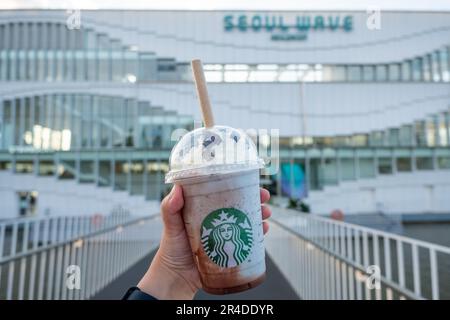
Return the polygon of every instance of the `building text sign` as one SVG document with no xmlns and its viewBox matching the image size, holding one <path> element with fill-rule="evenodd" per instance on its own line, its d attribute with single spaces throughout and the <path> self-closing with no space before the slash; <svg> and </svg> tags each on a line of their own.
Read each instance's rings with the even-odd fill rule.
<svg viewBox="0 0 450 320">
<path fill-rule="evenodd" d="M 353 30 L 353 16 L 347 15 L 302 14 L 288 17 L 278 14 L 256 14 L 252 15 L 244 14 L 231 14 L 223 16 L 224 31 L 229 32 L 236 30 L 240 32 L 265 32 L 270 34 L 271 40 L 278 41 L 286 41 L 307 40 L 309 32 L 321 32 L 325 31 L 338 32 L 338 31 L 349 32 Z"/>
</svg>

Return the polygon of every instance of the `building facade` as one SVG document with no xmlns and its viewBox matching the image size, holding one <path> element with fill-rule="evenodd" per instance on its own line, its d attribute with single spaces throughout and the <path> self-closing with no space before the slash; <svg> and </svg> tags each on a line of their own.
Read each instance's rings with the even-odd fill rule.
<svg viewBox="0 0 450 320">
<path fill-rule="evenodd" d="M 7 186 L 1 192 L 13 202 L 19 200 L 5 216 L 16 216 L 23 194 L 27 196 L 34 191 L 20 184 L 21 174 L 53 176 L 56 180 L 72 179 L 81 185 L 88 183 L 141 196 L 148 201 L 159 201 L 169 187 L 163 184 L 170 149 L 174 144 L 173 132 L 177 129 L 191 130 L 200 120 L 198 104 L 191 78 L 189 61 L 194 58 L 202 58 L 215 115 L 220 123 L 244 129 L 279 129 L 280 167 L 277 174 L 263 177 L 264 184 L 276 195 L 309 201 L 313 212 L 327 213 L 334 208 L 356 213 L 377 211 L 381 206 L 385 212 L 450 212 L 450 202 L 441 195 L 450 191 L 450 186 L 439 178 L 450 166 L 450 12 L 383 12 L 378 16 L 371 16 L 364 12 L 333 12 L 167 11 L 35 11 L 0 11 L 0 169 L 11 172 L 19 185 L 12 189 Z M 402 206 L 405 184 L 410 189 L 416 209 Z M 394 186 L 384 180 L 390 176 L 399 183 Z M 365 199 L 359 206 L 345 205 Z M 380 192 L 389 184 L 388 196 Z M 351 182 L 353 189 L 344 189 Z"/>
</svg>

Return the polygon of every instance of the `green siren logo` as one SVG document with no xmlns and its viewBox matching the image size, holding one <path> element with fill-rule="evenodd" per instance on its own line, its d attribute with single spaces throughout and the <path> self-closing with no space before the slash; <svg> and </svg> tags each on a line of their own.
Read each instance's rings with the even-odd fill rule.
<svg viewBox="0 0 450 320">
<path fill-rule="evenodd" d="M 201 242 L 206 253 L 213 262 L 222 267 L 230 268 L 241 264 L 249 255 L 251 251 L 253 241 L 251 224 L 246 214 L 239 210 L 232 208 L 223 208 L 211 212 L 204 220 L 202 224 L 201 237 Z"/>
</svg>

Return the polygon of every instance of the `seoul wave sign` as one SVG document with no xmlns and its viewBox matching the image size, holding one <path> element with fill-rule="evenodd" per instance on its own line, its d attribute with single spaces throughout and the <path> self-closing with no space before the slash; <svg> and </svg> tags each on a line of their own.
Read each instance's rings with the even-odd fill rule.
<svg viewBox="0 0 450 320">
<path fill-rule="evenodd" d="M 300 41 L 307 40 L 309 32 L 322 32 L 326 31 L 339 32 L 337 31 L 349 32 L 353 30 L 353 16 L 349 15 L 324 15 L 320 14 L 316 15 L 306 14 L 286 17 L 282 15 L 260 14 L 249 15 L 245 14 L 230 14 L 224 16 L 223 21 L 224 31 L 229 32 L 236 30 L 240 32 L 266 32 L 270 34 L 270 39 L 274 41 Z"/>
</svg>

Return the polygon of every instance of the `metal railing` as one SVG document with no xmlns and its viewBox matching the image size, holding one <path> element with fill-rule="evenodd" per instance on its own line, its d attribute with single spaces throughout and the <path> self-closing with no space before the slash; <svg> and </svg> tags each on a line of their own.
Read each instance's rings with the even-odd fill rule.
<svg viewBox="0 0 450 320">
<path fill-rule="evenodd" d="M 158 246 L 161 232 L 161 223 L 158 214 L 150 217 L 134 217 L 125 215 L 107 216 L 70 216 L 16 219 L 0 222 L 0 300 L 45 299 L 59 300 L 89 299 L 134 264 Z"/>
<path fill-rule="evenodd" d="M 274 208 L 274 214 L 271 220 L 271 229 L 266 238 L 265 243 L 267 251 L 277 266 L 288 280 L 301 299 L 375 299 L 379 300 L 406 299 L 450 299 L 450 248 L 435 244 L 369 228 L 333 220 L 322 217 L 281 208 Z"/>
</svg>

